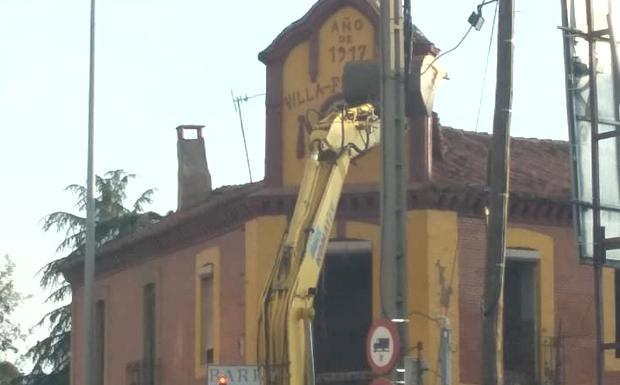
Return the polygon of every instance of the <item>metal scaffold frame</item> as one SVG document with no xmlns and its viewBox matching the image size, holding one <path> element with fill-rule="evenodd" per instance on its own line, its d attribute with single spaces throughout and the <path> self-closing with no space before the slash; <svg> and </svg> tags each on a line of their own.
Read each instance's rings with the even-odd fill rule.
<svg viewBox="0 0 620 385">
<path fill-rule="evenodd" d="M 608 252 L 620 249 L 619 234 L 612 234 L 610 238 L 606 237 L 605 225 L 617 224 L 620 220 L 616 215 L 620 213 L 620 206 L 615 202 L 610 203 L 607 199 L 601 200 L 601 163 L 602 159 L 601 144 L 607 145 L 615 139 L 615 158 L 607 161 L 615 162 L 615 168 L 619 167 L 620 141 L 620 67 L 618 59 L 618 47 L 613 22 L 612 0 L 607 0 L 606 17 L 606 27 L 600 28 L 601 15 L 595 5 L 605 4 L 601 1 L 591 0 L 583 0 L 585 8 L 576 5 L 577 0 L 562 0 L 562 24 L 565 60 L 568 120 L 572 155 L 573 187 L 573 211 L 578 249 L 581 260 L 593 265 L 596 327 L 596 383 L 600 385 L 604 384 L 604 352 L 608 349 L 616 349 L 620 347 L 617 343 L 605 343 L 603 333 L 602 272 L 603 266 L 620 267 L 620 260 L 616 258 L 608 259 Z M 609 70 L 611 89 L 611 101 L 604 100 L 611 108 L 611 115 L 601 116 L 599 84 L 602 72 L 598 69 L 606 60 L 597 49 L 597 44 L 609 46 Z M 580 59 L 576 46 L 580 43 L 586 43 L 587 53 L 581 52 L 587 59 L 587 63 Z M 585 11 L 585 24 L 578 25 L 578 16 L 583 16 L 580 12 Z M 589 161 L 591 167 L 583 167 Z M 589 137 L 583 135 L 589 130 Z M 601 213 L 606 214 L 603 221 Z"/>
</svg>

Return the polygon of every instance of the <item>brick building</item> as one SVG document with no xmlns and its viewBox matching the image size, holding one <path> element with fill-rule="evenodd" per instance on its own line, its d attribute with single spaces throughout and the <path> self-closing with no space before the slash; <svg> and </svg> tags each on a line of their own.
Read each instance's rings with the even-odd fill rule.
<svg viewBox="0 0 620 385">
<path fill-rule="evenodd" d="M 185 139 L 179 134 L 180 198 L 178 211 L 128 237 L 106 244 L 97 251 L 96 295 L 97 367 L 102 384 L 205 384 L 208 364 L 255 364 L 256 356 L 258 300 L 292 210 L 302 168 L 306 134 L 303 118 L 308 111 L 325 109 L 340 93 L 340 76 L 345 61 L 377 56 L 378 12 L 376 2 L 369 0 L 321 0 L 301 19 L 288 26 L 258 58 L 266 65 L 266 174 L 263 182 L 210 189 L 202 139 Z M 559 141 L 513 138 L 505 301 L 505 363 L 508 380 L 522 384 L 591 385 L 594 377 L 594 325 L 591 269 L 577 264 L 571 219 L 568 143 Z M 419 110 L 409 118 L 407 203 L 410 340 L 430 368 L 425 377 L 427 384 L 438 383 L 438 327 L 429 317 L 447 315 L 453 329 L 452 376 L 454 384 L 480 384 L 481 350 L 481 308 L 485 247 L 485 181 L 490 136 L 441 126 L 438 116 Z M 365 335 L 372 320 L 380 315 L 379 248 L 379 158 L 377 148 L 355 162 L 350 171 L 336 217 L 318 295 L 315 327 L 318 382 L 323 383 L 348 383 L 336 374 L 348 373 L 350 378 L 363 378 L 368 369 L 364 351 Z M 82 384 L 82 262 L 77 260 L 64 271 L 73 288 L 72 384 Z M 616 341 L 616 289 L 613 271 L 605 271 L 605 335 L 608 341 Z M 422 59 L 439 51 L 417 30 L 414 55 Z M 605 365 L 610 383 L 620 383 L 620 359 L 610 350 Z"/>
</svg>

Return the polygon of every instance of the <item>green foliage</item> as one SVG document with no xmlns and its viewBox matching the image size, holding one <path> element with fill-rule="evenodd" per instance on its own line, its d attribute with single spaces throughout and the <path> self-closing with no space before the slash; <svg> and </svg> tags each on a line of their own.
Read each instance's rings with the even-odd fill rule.
<svg viewBox="0 0 620 385">
<path fill-rule="evenodd" d="M 64 279 L 62 272 L 68 262 L 82 257 L 84 253 L 86 217 L 71 213 L 59 211 L 47 215 L 43 220 L 43 231 L 54 230 L 58 232 L 64 232 L 65 238 L 58 246 L 57 251 L 70 251 L 67 256 L 51 262 L 42 268 L 40 284 L 43 288 L 53 290 L 46 301 L 63 305 L 44 316 L 38 325 L 51 324 L 49 336 L 40 341 L 27 352 L 27 356 L 34 361 L 34 366 L 30 374 L 22 378 L 22 383 L 29 385 L 68 385 L 70 370 L 70 349 L 71 313 L 70 304 L 65 304 L 71 293 L 71 287 Z M 146 190 L 129 208 L 124 206 L 128 182 L 136 176 L 120 170 L 108 171 L 103 177 L 96 176 L 95 217 L 95 239 L 97 248 L 107 242 L 129 235 L 143 225 L 156 222 L 161 218 L 158 214 L 150 212 L 144 213 L 144 206 L 152 202 L 153 189 Z M 77 197 L 76 208 L 80 214 L 86 211 L 87 187 L 73 184 L 65 188 Z"/>
<path fill-rule="evenodd" d="M 103 177 L 96 176 L 96 185 L 97 195 L 95 199 L 96 242 L 98 246 L 131 233 L 138 227 L 138 222 L 146 216 L 154 216 L 159 220 L 159 216 L 153 213 L 143 214 L 144 205 L 152 203 L 153 189 L 146 190 L 133 204 L 131 208 L 127 208 L 123 205 L 126 198 L 126 190 L 129 180 L 135 178 L 135 174 L 128 174 L 122 170 L 108 171 Z M 81 255 L 85 240 L 85 217 L 66 212 L 54 212 L 45 217 L 43 223 L 43 230 L 48 231 L 52 229 L 65 233 L 65 238 L 58 247 L 57 251 L 71 250 L 73 255 Z M 65 189 L 77 196 L 76 208 L 80 212 L 85 212 L 86 208 L 87 192 L 86 187 L 73 184 Z M 46 279 L 51 278 L 44 270 L 42 284 L 46 287 L 55 281 Z M 59 265 L 57 260 L 47 266 L 54 272 Z"/>
<path fill-rule="evenodd" d="M 14 343 L 24 338 L 24 336 L 19 326 L 11 321 L 10 317 L 15 309 L 26 297 L 15 290 L 13 280 L 14 269 L 15 265 L 8 256 L 4 256 L 4 262 L 0 267 L 0 356 L 8 351 L 17 352 Z"/>
</svg>

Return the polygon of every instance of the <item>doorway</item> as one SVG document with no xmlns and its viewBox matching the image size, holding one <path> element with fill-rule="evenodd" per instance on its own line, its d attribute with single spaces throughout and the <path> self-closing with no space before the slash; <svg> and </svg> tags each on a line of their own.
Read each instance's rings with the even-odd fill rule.
<svg viewBox="0 0 620 385">
<path fill-rule="evenodd" d="M 537 364 L 538 360 L 537 337 L 537 290 L 535 276 L 537 264 L 535 261 L 507 260 L 505 272 L 504 293 L 503 339 L 504 343 L 503 357 L 505 376 L 505 385 L 537 385 Z"/>
<path fill-rule="evenodd" d="M 367 384 L 369 368 L 365 351 L 366 337 L 372 321 L 372 256 L 370 242 L 359 241 L 330 242 L 317 290 L 313 330 L 314 336 L 315 365 L 318 384 Z"/>
</svg>

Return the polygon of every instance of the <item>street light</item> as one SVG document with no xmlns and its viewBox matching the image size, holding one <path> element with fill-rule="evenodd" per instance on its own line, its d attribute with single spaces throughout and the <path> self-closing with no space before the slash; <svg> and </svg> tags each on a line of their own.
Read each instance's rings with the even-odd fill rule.
<svg viewBox="0 0 620 385">
<path fill-rule="evenodd" d="M 480 31 L 485 21 L 482 15 L 482 9 L 485 5 L 493 3 L 497 1 L 498 0 L 488 0 L 490 1 L 485 1 L 478 5 L 476 11 L 472 12 L 473 13 L 469 16 L 468 21 L 472 27 L 479 31 Z"/>
</svg>

